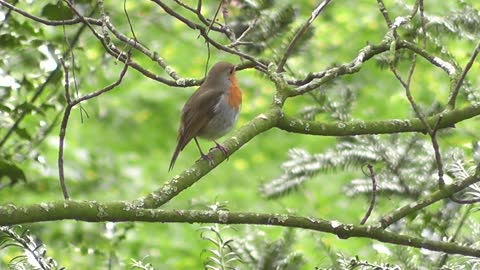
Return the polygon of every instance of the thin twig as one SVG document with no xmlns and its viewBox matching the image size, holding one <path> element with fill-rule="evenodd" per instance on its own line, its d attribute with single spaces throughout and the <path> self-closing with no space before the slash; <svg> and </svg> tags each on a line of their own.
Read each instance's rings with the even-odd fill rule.
<svg viewBox="0 0 480 270">
<path fill-rule="evenodd" d="M 125 15 L 127 19 L 128 24 L 130 28 L 131 33 L 133 37 L 135 43 L 137 42 L 137 38 L 135 34 L 131 20 L 126 7 L 126 1 L 128 0 L 124 0 L 123 10 L 124 10 Z"/>
<path fill-rule="evenodd" d="M 409 71 L 409 75 L 407 81 L 406 80 L 405 82 L 396 69 L 393 65 L 393 64 L 390 65 L 390 69 L 397 79 L 401 84 L 405 90 L 406 92 L 407 99 L 408 99 L 416 115 L 420 120 L 425 127 L 427 131 L 429 134 L 433 132 L 432 128 L 430 126 L 421 112 L 420 109 L 413 98 L 411 94 L 410 88 L 410 84 L 412 75 L 415 68 L 416 59 L 416 55 L 414 54 L 411 67 Z"/>
<path fill-rule="evenodd" d="M 420 24 L 422 32 L 423 43 L 423 49 L 426 49 L 427 36 L 426 33 L 425 23 L 424 6 L 424 1 L 422 0 L 417 0 L 419 1 L 420 17 Z"/>
<path fill-rule="evenodd" d="M 127 62 L 120 73 L 119 78 L 113 83 L 101 89 L 76 99 L 71 102 L 72 106 L 74 106 L 82 102 L 98 96 L 113 89 L 121 83 L 128 69 L 128 62 L 130 59 L 130 51 L 127 55 Z"/>
<path fill-rule="evenodd" d="M 183 87 L 196 86 L 200 85 L 203 80 L 201 79 L 183 79 L 178 76 L 172 67 L 168 66 L 157 54 L 151 52 L 143 46 L 137 41 L 137 44 L 114 28 L 111 23 L 107 21 L 107 26 L 119 40 L 132 46 L 144 54 L 164 68 L 168 75 L 175 79 L 174 81 L 163 78 L 146 69 L 132 60 L 130 61 L 131 67 L 137 70 L 148 78 L 158 81 L 169 86 L 178 87 Z M 2 0 L 0 0 L 0 4 L 28 18 L 46 25 L 55 26 L 71 25 L 83 22 L 85 21 L 93 25 L 102 26 L 104 20 L 94 19 L 87 16 L 84 16 L 69 20 L 46 20 L 28 13 L 11 5 Z M 116 58 L 119 58 L 119 51 L 112 49 L 106 49 L 107 52 Z M 108 47 L 108 36 L 103 37 Z M 85 23 L 82 27 L 86 26 Z M 213 31 L 216 28 L 212 28 Z"/>
<path fill-rule="evenodd" d="M 400 40 L 397 44 L 397 48 L 405 48 L 410 50 L 411 51 L 416 53 L 424 58 L 432 64 L 440 68 L 446 72 L 448 76 L 454 76 L 457 72 L 455 67 L 456 66 L 451 63 L 433 55 L 432 55 L 427 51 L 417 46 L 416 44 L 406 40 Z"/>
<path fill-rule="evenodd" d="M 419 140 L 418 135 L 414 135 L 409 138 L 409 139 L 408 143 L 407 143 L 404 151 L 396 162 L 396 164 L 392 164 L 391 170 L 393 174 L 397 176 L 399 184 L 403 189 L 404 192 L 408 195 L 409 195 L 415 199 L 418 199 L 418 197 L 420 193 L 419 191 L 412 191 L 405 181 L 404 177 L 399 173 L 400 168 L 408 158 L 412 158 L 411 157 L 410 151 L 413 150 L 416 143 Z M 391 164 L 391 160 L 387 158 L 387 164 Z"/>
<path fill-rule="evenodd" d="M 456 99 L 460 89 L 466 76 L 473 64 L 476 58 L 480 52 L 480 42 L 479 42 L 476 47 L 460 76 L 453 90 L 450 98 L 448 102 L 448 106 L 452 109 L 456 108 L 455 107 Z"/>
<path fill-rule="evenodd" d="M 209 26 L 210 24 L 210 22 L 201 14 L 202 6 L 202 1 L 198 1 L 197 6 L 196 8 L 193 8 L 188 5 L 185 3 L 179 0 L 174 0 L 177 4 L 188 10 L 193 13 L 196 14 L 199 19 L 205 26 Z M 209 28 L 212 30 L 220 33 L 224 33 L 225 35 L 225 31 L 223 28 L 213 25 Z"/>
<path fill-rule="evenodd" d="M 220 0 L 219 3 L 219 4 L 213 18 L 208 26 L 208 28 L 206 30 L 205 35 L 208 35 L 214 23 L 215 22 L 219 12 L 222 6 L 223 2 L 223 0 Z"/>
<path fill-rule="evenodd" d="M 453 195 L 449 197 L 449 199 L 456 203 L 461 204 L 473 204 L 478 203 L 480 202 L 480 198 L 470 199 L 460 199 L 455 197 L 455 195 Z"/>
<path fill-rule="evenodd" d="M 197 8 L 196 9 L 198 14 L 201 14 L 202 6 L 202 0 L 198 0 L 197 4 Z"/>
<path fill-rule="evenodd" d="M 443 177 L 444 174 L 443 169 L 443 164 L 438 142 L 436 136 L 437 131 L 436 127 L 438 127 L 441 119 L 441 116 L 437 122 L 434 129 L 429 125 L 420 109 L 416 103 L 412 95 L 410 90 L 411 82 L 416 65 L 416 54 L 414 54 L 412 60 L 412 64 L 409 71 L 406 83 L 399 74 L 395 67 L 390 63 L 390 68 L 393 73 L 397 79 L 405 89 L 406 95 L 416 115 L 420 120 L 424 126 L 431 139 L 433 150 L 434 148 L 435 159 L 437 164 L 438 176 L 438 183 L 441 190 L 445 185 Z"/>
<path fill-rule="evenodd" d="M 38 17 L 31 14 L 22 10 L 7 2 L 3 0 L 0 0 L 0 5 L 2 5 L 28 18 L 43 24 L 51 26 L 70 25 L 77 24 L 81 22 L 83 21 L 79 18 L 72 19 L 68 20 L 49 20 Z M 85 19 L 91 23 L 97 25 L 101 25 L 101 21 L 97 19 L 86 17 Z"/>
<path fill-rule="evenodd" d="M 166 63 L 164 59 L 157 54 L 151 51 L 143 45 L 137 40 L 133 41 L 129 38 L 117 30 L 111 22 L 106 17 L 105 19 L 106 27 L 111 31 L 116 38 L 122 42 L 126 43 L 152 60 L 161 66 L 171 78 L 172 78 L 176 81 L 172 81 L 165 79 L 159 80 L 157 75 L 154 75 L 139 65 L 138 71 L 145 75 L 149 72 L 149 75 L 154 77 L 153 79 L 161 82 L 170 86 L 184 86 L 182 87 L 200 85 L 202 80 L 198 79 L 182 79 L 174 69 Z M 184 80 L 185 84 L 181 85 L 176 82 L 180 80 Z"/>
<path fill-rule="evenodd" d="M 71 100 L 69 88 L 69 71 L 62 58 L 61 63 L 64 69 L 65 79 L 65 96 L 67 101 L 67 105 L 65 109 L 63 118 L 61 124 L 60 132 L 59 137 L 59 148 L 58 163 L 59 177 L 61 189 L 65 200 L 69 200 L 70 198 L 67 187 L 65 182 L 64 171 L 64 141 L 66 133 L 66 129 L 68 122 L 69 117 L 71 110 Z"/>
<path fill-rule="evenodd" d="M 441 155 L 440 148 L 437 138 L 437 134 L 438 128 L 442 119 L 442 115 L 440 115 L 435 125 L 431 134 L 430 135 L 431 140 L 434 151 L 435 158 L 437 165 L 438 174 L 439 188 L 443 188 L 445 184 L 443 179 L 444 173 L 442 157 Z"/>
<path fill-rule="evenodd" d="M 174 0 L 177 4 L 194 13 L 197 14 L 197 10 L 191 7 L 187 4 L 179 0 Z"/>
<path fill-rule="evenodd" d="M 0 25 L 0 31 L 5 24 L 6 26 L 6 23 L 8 20 L 11 14 L 11 12 L 14 10 L 11 8 L 10 7 L 6 13 L 5 13 L 2 23 Z M 13 1 L 10 5 L 10 6 L 14 7 L 18 2 L 18 0 Z M 2 4 L 1 1 L 0 4 Z"/>
<path fill-rule="evenodd" d="M 62 57 L 60 60 L 60 62 L 63 68 L 65 77 L 64 81 L 65 93 L 65 97 L 68 105 L 69 104 L 71 103 L 71 95 L 69 89 L 69 71 Z"/>
<path fill-rule="evenodd" d="M 73 107 L 82 102 L 100 95 L 111 90 L 117 86 L 121 83 L 128 69 L 128 64 L 130 57 L 130 51 L 127 56 L 126 62 L 120 74 L 118 79 L 113 83 L 101 89 L 73 100 L 67 99 L 67 103 L 61 125 L 60 129 L 59 140 L 59 154 L 58 158 L 59 176 L 60 183 L 65 200 L 69 200 L 70 198 L 65 181 L 64 170 L 64 144 L 68 122 L 71 111 Z M 64 64 L 66 80 L 65 78 L 65 87 L 66 95 L 70 96 L 69 95 L 68 70 Z"/>
<path fill-rule="evenodd" d="M 307 21 L 306 21 L 302 27 L 295 35 L 292 40 L 287 47 L 286 51 L 284 52 L 283 56 L 278 64 L 276 72 L 278 73 L 283 72 L 286 62 L 296 44 L 299 40 L 301 36 L 305 33 L 307 29 L 312 23 L 319 15 L 325 7 L 329 4 L 331 0 L 325 0 L 317 6 L 313 11 L 311 15 Z"/>
<path fill-rule="evenodd" d="M 221 7 L 223 3 L 223 1 L 220 1 L 218 7 L 210 24 L 206 30 L 205 35 L 206 36 L 208 37 L 209 32 L 214 23 L 215 22 Z M 211 55 L 210 47 L 208 42 L 206 39 L 207 51 L 207 59 L 205 65 L 205 74 L 204 76 L 206 77 L 208 70 L 209 63 Z M 199 36 L 197 38 L 201 36 L 201 34 L 199 34 Z"/>
<path fill-rule="evenodd" d="M 373 166 L 370 164 L 367 165 L 370 173 L 370 177 L 372 181 L 372 191 L 370 205 L 367 211 L 359 224 L 364 225 L 370 216 L 372 212 L 375 205 L 376 197 L 376 188 L 377 188 L 374 170 L 373 171 Z"/>
<path fill-rule="evenodd" d="M 226 47 L 228 47 L 233 48 L 231 47 L 235 47 L 239 45 L 252 44 L 252 42 L 242 42 L 242 40 L 256 25 L 258 20 L 258 16 L 257 18 L 255 18 L 253 22 L 249 24 L 248 28 L 233 42 Z"/>
<path fill-rule="evenodd" d="M 225 52 L 239 56 L 244 58 L 254 63 L 256 69 L 262 72 L 266 72 L 267 66 L 255 57 L 247 54 L 243 52 L 229 48 L 217 42 L 208 36 L 207 31 L 206 33 L 206 28 L 189 20 L 172 9 L 162 1 L 158 0 L 151 0 L 158 5 L 168 14 L 176 18 L 181 22 L 188 26 L 189 28 L 200 31 L 201 36 L 203 36 L 206 40 L 208 42 L 216 48 Z"/>
<path fill-rule="evenodd" d="M 60 70 L 60 65 L 57 66 L 49 75 L 45 80 L 36 90 L 34 94 L 28 103 L 34 103 L 41 95 L 46 88 L 46 87 L 57 75 Z M 0 141 L 0 149 L 4 145 L 9 138 L 18 127 L 20 123 L 25 117 L 28 113 L 28 110 L 23 110 L 17 119 L 2 138 Z M 76 44 L 78 41 L 80 36 L 86 27 L 85 25 L 80 26 L 72 39 L 71 44 Z M 63 54 L 62 58 L 65 58 L 70 52 L 69 50 Z M 25 16 L 24 14 L 17 11 L 19 13 Z M 0 0 L 1 5 L 3 0 Z M 92 15 L 95 10 L 92 10 Z"/>
<path fill-rule="evenodd" d="M 464 180 L 456 181 L 452 184 L 446 185 L 444 189 L 436 191 L 416 201 L 401 207 L 389 213 L 380 219 L 378 226 L 384 229 L 408 215 L 416 212 L 436 202 L 444 199 L 449 197 L 453 194 L 465 189 L 471 185 L 476 183 L 480 181 L 480 178 L 475 175 L 465 178 Z"/>
<path fill-rule="evenodd" d="M 101 43 L 107 52 L 108 53 L 118 59 L 124 63 L 128 63 L 131 67 L 137 70 L 147 77 L 158 81 L 170 86 L 185 87 L 189 86 L 198 85 L 198 80 L 181 80 L 181 79 L 174 81 L 168 80 L 155 74 L 152 72 L 144 68 L 139 64 L 131 59 L 127 60 L 126 53 L 119 50 L 112 44 L 108 44 L 103 36 L 98 33 L 95 29 L 75 7 L 68 1 L 64 0 L 72 11 L 81 18 L 84 23 L 88 26 L 92 33 Z M 132 42 L 132 47 L 135 47 L 135 42 Z"/>
<path fill-rule="evenodd" d="M 377 2 L 379 9 L 382 14 L 384 18 L 386 23 L 387 23 L 388 28 L 391 28 L 392 22 L 391 20 L 388 12 L 383 1 L 384 0 L 377 0 Z"/>
<path fill-rule="evenodd" d="M 70 52 L 70 56 L 72 69 L 72 76 L 75 89 L 76 96 L 80 96 L 79 95 L 78 85 L 76 77 L 75 68 L 76 64 L 75 63 L 75 55 L 72 48 L 67 35 L 66 33 L 66 29 L 65 25 L 62 25 L 62 27 L 65 43 L 63 43 L 65 52 Z M 80 116 L 82 124 L 83 122 L 83 113 L 84 111 L 88 118 L 88 114 L 85 109 L 81 106 L 80 107 Z M 101 1 L 96 5 L 93 10 L 96 10 L 97 6 L 103 1 Z M 65 63 L 61 63 L 65 71 L 65 67 L 66 69 Z M 65 44 L 67 45 L 67 49 L 65 49 Z M 67 53 L 66 56 L 68 57 Z M 70 93 L 67 94 L 70 95 Z"/>
<path fill-rule="evenodd" d="M 447 241 L 451 243 L 455 241 L 459 234 L 461 229 L 466 222 L 467 219 L 470 214 L 472 209 L 473 209 L 473 205 L 470 205 L 462 216 L 458 225 L 455 230 L 453 236 Z M 437 267 L 437 269 L 442 269 L 442 266 L 447 262 L 448 258 L 448 254 L 443 254 L 439 261 L 439 263 Z"/>
<path fill-rule="evenodd" d="M 386 42 L 382 42 L 381 44 L 375 45 L 370 44 L 361 49 L 357 56 L 349 63 L 334 67 L 328 69 L 320 72 L 310 73 L 303 79 L 291 80 L 287 80 L 287 84 L 299 86 L 294 91 L 292 96 L 300 95 L 315 89 L 321 85 L 333 79 L 343 75 L 352 74 L 359 71 L 363 63 L 369 60 L 376 55 L 380 54 L 389 50 L 390 48 L 390 44 Z M 398 40 L 397 43 L 396 49 L 407 49 L 418 54 L 435 66 L 440 68 L 446 72 L 450 77 L 456 75 L 456 69 L 454 65 L 438 57 L 432 55 L 414 44 L 405 40 Z"/>
</svg>

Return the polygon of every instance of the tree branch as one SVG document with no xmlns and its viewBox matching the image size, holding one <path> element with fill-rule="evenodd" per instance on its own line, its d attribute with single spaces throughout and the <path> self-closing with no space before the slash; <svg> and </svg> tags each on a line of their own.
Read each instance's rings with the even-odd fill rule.
<svg viewBox="0 0 480 270">
<path fill-rule="evenodd" d="M 416 103 L 411 93 L 411 81 L 416 65 L 416 54 L 413 54 L 412 62 L 406 82 L 402 78 L 392 63 L 390 64 L 390 68 L 394 75 L 404 88 L 408 100 L 417 117 L 421 122 L 425 128 L 431 139 L 432 145 L 434 150 L 435 158 L 437 164 L 438 174 L 438 180 L 439 188 L 441 188 L 445 185 L 443 177 L 444 174 L 442 158 L 440 152 L 438 141 L 436 136 L 437 132 L 437 128 L 441 120 L 441 115 L 438 119 L 436 123 L 434 129 L 425 119 L 425 117 Z"/>
<path fill-rule="evenodd" d="M 31 14 L 22 10 L 7 2 L 3 0 L 0 0 L 0 5 L 1 5 L 22 15 L 34 21 L 47 25 L 52 26 L 73 25 L 82 22 L 81 18 L 76 18 L 68 20 L 49 20 L 38 17 Z M 101 21 L 97 19 L 86 17 L 86 20 L 93 24 L 97 25 L 101 25 Z"/>
<path fill-rule="evenodd" d="M 199 30 L 201 36 L 205 38 L 205 40 L 216 48 L 223 51 L 239 56 L 248 60 L 256 64 L 256 68 L 264 72 L 267 68 L 266 65 L 254 57 L 238 50 L 235 50 L 228 47 L 220 44 L 208 36 L 207 30 L 209 29 L 201 25 L 195 23 L 189 20 L 172 9 L 161 1 L 159 0 L 151 0 L 154 2 L 164 10 L 165 12 L 174 17 L 186 25 L 190 28 L 194 30 Z"/>
<path fill-rule="evenodd" d="M 323 10 L 330 2 L 332 0 L 325 0 L 317 6 L 312 12 L 310 17 L 309 18 L 304 24 L 301 29 L 297 32 L 287 47 L 277 67 L 276 73 L 277 72 L 278 73 L 283 72 L 284 65 L 285 65 L 288 58 L 292 52 L 293 49 L 300 38 L 306 31 L 308 28 Z"/>
<path fill-rule="evenodd" d="M 388 10 L 387 10 L 383 1 L 384 0 L 377 0 L 377 3 L 379 10 L 384 18 L 388 28 L 391 28 L 392 22 L 392 21 L 389 15 Z"/>
<path fill-rule="evenodd" d="M 7 22 L 10 17 L 11 13 L 12 13 L 13 9 L 10 8 L 4 15 L 4 17 L 0 25 L 0 30 L 6 25 L 5 22 Z M 18 2 L 18 0 L 14 0 L 11 4 L 6 3 L 11 7 L 16 8 L 15 6 Z M 2 1 L 0 0 L 0 5 L 3 5 L 4 1 Z"/>
<path fill-rule="evenodd" d="M 160 65 L 173 80 L 165 79 L 144 68 L 135 62 L 130 61 L 131 67 L 135 69 L 147 77 L 173 87 L 181 87 L 196 86 L 200 85 L 203 79 L 199 79 L 181 78 L 172 67 L 166 64 L 164 60 L 155 53 L 149 51 L 146 47 L 135 41 L 129 38 L 117 30 L 110 22 L 107 16 L 107 20 L 94 19 L 87 16 L 80 15 L 77 10 L 71 10 L 75 13 L 81 16 L 74 19 L 68 20 L 47 20 L 36 16 L 17 8 L 2 0 L 0 0 L 0 4 L 32 20 L 51 26 L 58 26 L 71 25 L 84 22 L 86 27 L 87 23 L 91 25 L 101 26 L 104 22 L 107 27 L 121 42 L 125 43 L 134 48 L 148 57 L 153 61 Z M 105 42 L 104 37 L 94 34 L 105 46 L 107 53 L 111 54 L 113 57 L 118 58 L 120 53 L 116 48 L 114 49 Z M 124 57 L 119 59 L 123 61 Z"/>
<path fill-rule="evenodd" d="M 479 42 L 476 47 L 459 78 L 451 94 L 450 98 L 448 102 L 448 106 L 453 109 L 455 108 L 456 99 L 461 86 L 466 76 L 473 64 L 477 56 L 480 52 L 480 42 Z"/>
<path fill-rule="evenodd" d="M 196 9 L 193 8 L 183 2 L 179 0 L 174 0 L 177 4 L 188 10 L 196 15 L 201 22 L 206 26 L 209 26 L 211 23 L 202 15 L 201 10 L 202 5 L 202 1 L 198 1 L 198 3 Z M 227 35 L 227 34 L 224 28 L 218 27 L 214 26 L 216 25 L 211 25 L 210 30 L 212 30 Z"/>
<path fill-rule="evenodd" d="M 61 65 L 57 65 L 57 66 L 48 76 L 41 85 L 37 87 L 35 92 L 31 99 L 30 99 L 29 103 L 34 103 L 41 95 L 49 83 L 57 76 L 61 69 Z M 0 148 L 2 148 L 13 132 L 17 129 L 21 122 L 28 113 L 28 110 L 23 110 L 13 125 L 9 129 L 5 135 L 4 135 L 0 141 Z M 77 43 L 81 35 L 86 27 L 86 25 L 81 25 L 78 29 L 74 35 L 71 42 L 71 47 L 68 48 L 62 56 L 62 59 L 66 57 L 70 54 L 72 46 Z M 0 4 L 2 4 L 3 0 L 0 0 Z M 92 9 L 92 14 L 94 11 Z"/>
<path fill-rule="evenodd" d="M 427 133 L 425 127 L 418 118 L 404 119 L 397 119 L 377 121 L 358 121 L 330 123 L 317 121 L 310 121 L 296 118 L 283 114 L 277 124 L 278 128 L 289 132 L 313 135 L 330 136 L 347 136 L 373 134 L 390 134 L 395 133 L 418 132 Z M 426 122 L 433 126 L 438 122 L 439 117 L 442 117 L 442 121 L 438 125 L 438 129 L 453 127 L 455 124 L 474 117 L 480 114 L 480 104 L 475 104 L 463 108 L 425 118 Z"/>
<path fill-rule="evenodd" d="M 292 80 L 286 81 L 291 85 L 298 85 L 295 92 L 290 96 L 298 96 L 317 88 L 325 83 L 343 75 L 355 73 L 359 71 L 363 63 L 375 56 L 390 50 L 390 44 L 387 40 L 377 45 L 368 45 L 361 49 L 357 57 L 349 63 L 334 67 L 322 72 L 311 73 L 301 80 Z M 457 71 L 454 65 L 448 62 L 430 54 L 425 50 L 406 40 L 398 40 L 395 48 L 396 50 L 403 49 L 407 49 L 418 54 L 435 66 L 440 68 L 446 72 L 449 77 L 454 76 L 457 72 Z"/>
<path fill-rule="evenodd" d="M 445 199 L 473 184 L 478 182 L 480 179 L 478 176 L 470 176 L 463 180 L 457 181 L 450 185 L 446 185 L 444 188 L 437 191 L 417 201 L 411 203 L 396 210 L 392 212 L 380 219 L 378 227 L 382 228 L 386 228 L 404 217 L 428 206 L 440 200 Z"/>
<path fill-rule="evenodd" d="M 161 187 L 147 196 L 143 198 L 136 200 L 134 204 L 147 208 L 158 208 L 192 185 L 225 160 L 227 158 L 220 151 L 214 150 L 207 154 L 214 160 L 211 166 L 208 161 L 201 159 L 197 160 L 195 164 L 180 174 L 176 176 L 166 183 Z M 231 155 L 246 143 L 259 134 L 275 126 L 275 125 L 279 118 L 280 110 L 276 107 L 272 107 L 270 110 L 256 117 L 233 133 L 231 137 L 222 144 L 230 150 Z"/>
<path fill-rule="evenodd" d="M 70 198 L 65 182 L 64 171 L 64 164 L 63 160 L 64 150 L 64 142 L 69 118 L 72 108 L 82 102 L 87 100 L 98 96 L 104 93 L 113 89 L 121 83 L 128 69 L 128 62 L 130 58 L 130 53 L 127 58 L 126 62 L 116 81 L 109 85 L 101 89 L 88 94 L 73 100 L 71 100 L 69 91 L 68 70 L 63 64 L 63 60 L 62 63 L 65 69 L 65 88 L 67 104 L 61 124 L 59 136 L 59 150 L 58 159 L 59 179 L 63 195 L 65 200 L 69 200 Z"/>
<path fill-rule="evenodd" d="M 465 212 L 463 214 L 452 236 L 450 238 L 449 236 L 448 242 L 454 242 L 457 238 L 459 235 L 462 228 L 465 224 L 466 222 L 468 217 L 472 211 L 473 207 L 473 205 L 469 205 Z M 443 254 L 440 259 L 438 265 L 437 264 L 438 269 L 441 269 L 447 261 L 448 259 L 448 254 Z"/>
<path fill-rule="evenodd" d="M 232 224 L 252 224 L 306 229 L 333 234 L 342 239 L 357 237 L 373 239 L 386 243 L 438 251 L 450 254 L 460 254 L 468 256 L 480 257 L 480 249 L 472 248 L 466 245 L 423 239 L 394 233 L 370 226 L 359 226 L 321 219 L 283 214 L 268 214 L 244 212 L 214 211 L 184 210 L 159 210 L 138 208 L 138 205 L 127 202 L 114 202 L 102 204 L 95 201 L 62 201 L 58 202 L 44 203 L 23 207 L 17 207 L 12 204 L 0 207 L 0 225 L 5 226 L 19 224 L 45 221 L 66 220 L 72 220 L 92 222 L 103 222 L 107 221 L 116 222 L 138 221 L 143 222 L 174 223 L 209 223 Z"/>
<path fill-rule="evenodd" d="M 374 167 L 370 164 L 367 164 L 368 170 L 369 168 L 370 177 L 372 181 L 372 191 L 370 204 L 368 209 L 361 221 L 360 224 L 360 225 L 364 225 L 370 216 L 372 212 L 375 205 L 376 199 L 376 188 L 377 190 L 376 177 L 373 168 Z"/>
</svg>

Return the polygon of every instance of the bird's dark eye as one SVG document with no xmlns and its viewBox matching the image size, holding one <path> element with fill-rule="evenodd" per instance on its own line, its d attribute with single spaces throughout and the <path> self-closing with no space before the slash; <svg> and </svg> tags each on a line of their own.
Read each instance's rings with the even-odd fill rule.
<svg viewBox="0 0 480 270">
<path fill-rule="evenodd" d="M 232 67 L 230 70 L 230 74 L 233 74 L 235 70 L 235 67 Z"/>
</svg>

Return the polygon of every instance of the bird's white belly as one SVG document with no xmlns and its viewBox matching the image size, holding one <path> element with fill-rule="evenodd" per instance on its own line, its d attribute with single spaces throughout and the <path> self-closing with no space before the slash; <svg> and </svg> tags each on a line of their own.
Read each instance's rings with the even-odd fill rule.
<svg viewBox="0 0 480 270">
<path fill-rule="evenodd" d="M 199 135 L 200 137 L 212 140 L 214 140 L 221 137 L 230 131 L 237 121 L 239 112 L 233 108 L 226 102 L 226 98 L 222 97 L 219 102 L 214 109 L 214 115 L 212 119 L 200 130 Z"/>
</svg>

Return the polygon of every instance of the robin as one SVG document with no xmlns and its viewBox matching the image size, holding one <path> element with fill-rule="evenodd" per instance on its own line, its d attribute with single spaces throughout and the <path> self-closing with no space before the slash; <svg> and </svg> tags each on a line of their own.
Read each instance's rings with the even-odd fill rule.
<svg viewBox="0 0 480 270">
<path fill-rule="evenodd" d="M 235 66 L 226 62 L 217 62 L 210 70 L 205 80 L 196 92 L 195 91 L 185 104 L 182 111 L 180 127 L 178 131 L 178 142 L 170 162 L 169 171 L 172 169 L 179 154 L 193 138 L 200 152 L 201 158 L 211 162 L 211 158 L 203 153 L 197 140 L 197 136 L 214 141 L 218 149 L 227 157 L 229 153 L 229 150 L 214 140 L 226 134 L 236 123 L 242 103 L 242 95 L 235 74 Z"/>
</svg>

